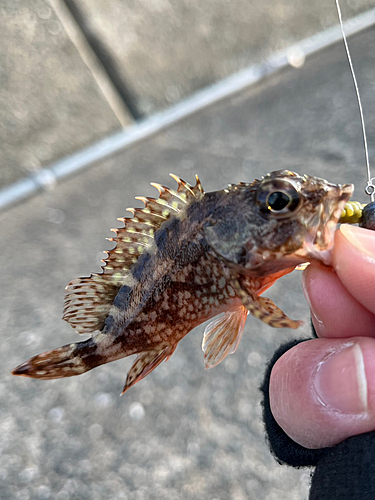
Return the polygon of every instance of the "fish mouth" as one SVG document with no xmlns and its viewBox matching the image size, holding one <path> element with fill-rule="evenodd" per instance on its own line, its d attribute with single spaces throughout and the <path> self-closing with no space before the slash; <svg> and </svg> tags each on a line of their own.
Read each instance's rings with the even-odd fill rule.
<svg viewBox="0 0 375 500">
<path fill-rule="evenodd" d="M 344 206 L 350 198 L 354 190 L 354 184 L 339 185 L 327 183 L 326 192 L 318 210 L 315 213 L 307 226 L 311 228 L 308 232 L 302 248 L 302 252 L 307 258 L 307 260 L 318 260 L 326 265 L 330 265 L 332 256 L 332 251 L 334 240 L 334 234 Z"/>
</svg>

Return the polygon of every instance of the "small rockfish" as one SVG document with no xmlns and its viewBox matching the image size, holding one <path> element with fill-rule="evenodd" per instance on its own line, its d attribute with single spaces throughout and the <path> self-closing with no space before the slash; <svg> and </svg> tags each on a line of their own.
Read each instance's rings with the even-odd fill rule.
<svg viewBox="0 0 375 500">
<path fill-rule="evenodd" d="M 221 191 L 205 193 L 198 178 L 194 186 L 173 175 L 178 184 L 177 191 L 152 183 L 159 191 L 158 199 L 138 197 L 144 204 L 144 208 L 128 209 L 134 217 L 121 219 L 126 227 L 114 230 L 116 247 L 107 253 L 102 273 L 74 280 L 66 288 L 64 317 L 78 333 L 92 334 L 88 340 L 68 345 L 37 355 L 16 368 L 12 374 L 42 379 L 51 379 L 78 375 L 98 366 L 134 354 L 138 354 L 127 376 L 124 391 L 146 376 L 164 360 L 168 360 L 182 338 L 198 325 L 222 313 L 220 317 L 209 324 L 205 331 L 202 345 L 206 369 L 215 366 L 238 347 L 248 312 L 273 327 L 297 328 L 302 322 L 290 319 L 272 301 L 260 295 L 277 280 L 300 264 L 316 260 L 329 264 L 334 232 L 343 208 L 353 192 L 353 184 L 335 185 L 321 179 L 284 170 L 270 173 L 261 180 L 233 185 Z"/>
</svg>

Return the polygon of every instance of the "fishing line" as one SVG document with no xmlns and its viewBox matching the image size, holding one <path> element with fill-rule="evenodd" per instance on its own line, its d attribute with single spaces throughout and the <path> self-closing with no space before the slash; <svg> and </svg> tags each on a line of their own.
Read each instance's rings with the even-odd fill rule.
<svg viewBox="0 0 375 500">
<path fill-rule="evenodd" d="M 365 193 L 370 196 L 372 202 L 375 201 L 375 178 L 371 178 L 369 159 L 366 133 L 364 117 L 362 105 L 359 90 L 349 49 L 344 29 L 343 24 L 339 0 L 335 0 L 340 24 L 342 34 L 346 52 L 352 76 L 356 92 L 361 121 L 365 153 L 366 165 L 366 169 L 368 181 L 365 188 Z"/>
</svg>

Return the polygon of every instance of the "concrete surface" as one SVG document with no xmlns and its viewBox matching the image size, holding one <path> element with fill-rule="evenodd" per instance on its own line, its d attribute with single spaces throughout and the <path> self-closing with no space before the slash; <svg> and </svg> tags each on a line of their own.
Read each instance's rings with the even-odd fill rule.
<svg viewBox="0 0 375 500">
<path fill-rule="evenodd" d="M 271 53 L 338 22 L 334 2 L 298 0 L 293 2 L 268 0 L 263 2 L 240 0 L 234 2 L 192 1 L 171 2 L 166 0 L 136 2 L 117 0 L 106 2 L 98 0 L 0 0 L 0 151 L 0 188 L 5 186 L 93 142 L 131 122 L 131 113 L 136 118 L 166 107 L 219 79 L 266 57 Z M 64 11 L 65 2 L 74 12 L 74 5 L 81 14 L 80 24 L 99 58 L 105 63 L 106 69 L 101 72 L 101 86 L 84 63 L 92 59 L 90 50 L 76 41 L 82 39 L 82 33 L 73 26 L 76 36 L 71 37 L 70 20 L 55 15 Z M 372 0 L 341 1 L 345 19 L 374 6 Z M 105 97 L 122 111 L 116 116 Z"/>
<path fill-rule="evenodd" d="M 67 0 L 79 8 L 83 15 L 83 28 L 99 40 L 111 67 L 115 67 L 118 75 L 133 97 L 134 105 L 140 114 L 147 115 L 164 108 L 200 89 L 243 68 L 267 58 L 271 54 L 338 23 L 335 1 L 317 0 L 313 2 L 306 0 L 237 0 L 233 1 L 221 0 L 179 0 L 135 1 L 113 0 L 107 3 L 100 0 Z M 344 20 L 375 6 L 373 0 L 341 1 Z"/>
<path fill-rule="evenodd" d="M 69 325 L 61 321 L 64 287 L 72 278 L 98 271 L 101 251 L 110 246 L 104 239 L 136 195 L 152 195 L 155 190 L 148 185 L 151 180 L 174 186 L 167 174 L 172 171 L 191 182 L 198 171 L 206 190 L 220 189 L 229 182 L 249 181 L 267 171 L 286 167 L 325 177 L 334 182 L 356 182 L 356 200 L 365 201 L 363 190 L 365 175 L 360 126 L 350 75 L 342 46 L 338 45 L 312 59 L 301 69 L 287 71 L 244 94 L 215 106 L 57 186 L 55 191 L 48 192 L 0 215 L 0 245 L 2 249 L 0 284 L 2 299 L 0 314 L 1 361 L 0 366 L 0 498 L 23 500 L 55 499 L 60 500 L 102 499 L 161 500 L 197 499 L 214 500 L 299 500 L 307 498 L 309 472 L 278 466 L 266 446 L 260 414 L 258 389 L 265 363 L 278 344 L 297 334 L 289 331 L 276 331 L 250 317 L 239 350 L 216 368 L 204 372 L 201 345 L 203 325 L 184 338 L 171 359 L 134 387 L 123 397 L 119 397 L 131 359 L 121 360 L 75 378 L 47 382 L 11 377 L 10 369 L 35 353 L 79 339 Z M 352 51 L 362 95 L 368 129 L 371 157 L 374 149 L 375 119 L 372 103 L 375 75 L 374 45 L 375 31 L 371 30 L 351 40 Z M 296 272 L 280 281 L 267 294 L 292 317 L 308 320 L 308 310 L 300 288 L 300 274 Z M 310 332 L 307 324 L 297 335 L 306 336 Z"/>
<path fill-rule="evenodd" d="M 120 124 L 98 87 L 47 1 L 39 0 L 0 0 L 0 144 L 0 187 L 15 181 L 51 162 L 85 146 L 120 128 Z"/>
</svg>

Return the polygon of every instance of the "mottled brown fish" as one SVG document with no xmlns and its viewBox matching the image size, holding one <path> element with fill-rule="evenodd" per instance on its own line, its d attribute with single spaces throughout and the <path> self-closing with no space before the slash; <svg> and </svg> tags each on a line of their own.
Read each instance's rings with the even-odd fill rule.
<svg viewBox="0 0 375 500">
<path fill-rule="evenodd" d="M 161 193 L 158 199 L 137 197 L 144 202 L 144 208 L 128 209 L 134 214 L 133 218 L 118 219 L 126 223 L 124 228 L 114 230 L 116 247 L 107 253 L 102 273 L 74 280 L 66 288 L 64 317 L 78 333 L 93 334 L 88 340 L 68 345 L 37 355 L 16 368 L 13 374 L 43 379 L 50 379 L 78 375 L 102 364 L 134 354 L 138 355 L 127 376 L 124 391 L 146 376 L 164 360 L 169 359 L 181 339 L 195 327 L 219 314 L 225 313 L 206 327 L 202 344 L 206 368 L 215 366 L 236 349 L 240 340 L 248 312 L 273 327 L 297 328 L 301 322 L 290 319 L 269 299 L 260 295 L 278 279 L 300 264 L 316 260 L 329 264 L 334 232 L 343 207 L 352 194 L 353 185 L 335 185 L 321 179 L 284 170 L 270 173 L 261 180 L 233 185 L 221 191 L 205 193 L 198 178 L 194 187 L 172 174 L 178 185 L 177 191 L 152 183 Z"/>
</svg>

